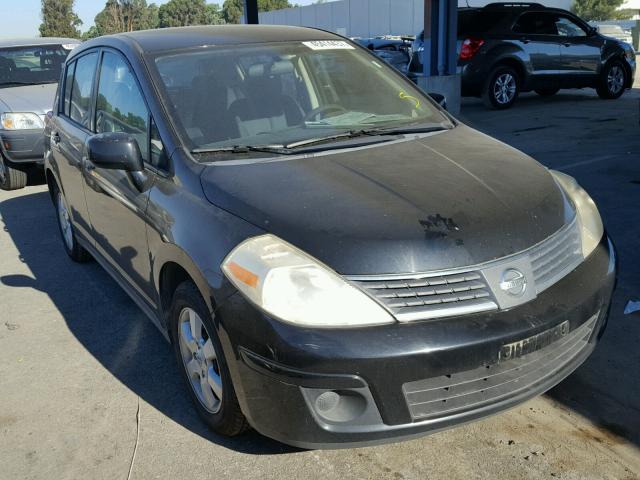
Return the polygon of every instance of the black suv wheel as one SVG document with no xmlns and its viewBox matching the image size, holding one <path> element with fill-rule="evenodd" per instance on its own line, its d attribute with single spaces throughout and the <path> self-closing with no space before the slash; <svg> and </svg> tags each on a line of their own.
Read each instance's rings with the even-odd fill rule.
<svg viewBox="0 0 640 480">
<path fill-rule="evenodd" d="M 604 99 L 615 99 L 621 97 L 628 82 L 628 74 L 623 64 L 620 60 L 613 60 L 608 62 L 602 70 L 598 85 L 596 89 L 599 96 Z"/>
<path fill-rule="evenodd" d="M 520 82 L 520 78 L 518 74 L 513 68 L 506 66 L 499 66 L 491 72 L 489 76 L 483 92 L 483 101 L 487 107 L 497 109 L 505 109 L 511 107 L 517 98 L 519 93 Z"/>
</svg>

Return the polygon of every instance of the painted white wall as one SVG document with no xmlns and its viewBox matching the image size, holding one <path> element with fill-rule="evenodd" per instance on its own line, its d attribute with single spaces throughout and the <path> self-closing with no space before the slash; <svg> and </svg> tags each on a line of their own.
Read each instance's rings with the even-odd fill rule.
<svg viewBox="0 0 640 480">
<path fill-rule="evenodd" d="M 353 37 L 370 37 L 389 34 L 398 35 L 413 35 L 422 30 L 424 0 L 341 0 L 333 2 L 260 13 L 259 18 L 260 23 L 267 24 L 295 25 L 313 27 L 333 31 L 342 35 Z M 569 9 L 574 0 L 531 0 L 545 5 L 560 8 Z M 482 6 L 496 0 L 468 0 L 470 6 Z M 467 6 L 467 0 L 458 0 L 458 5 L 462 7 Z"/>
</svg>

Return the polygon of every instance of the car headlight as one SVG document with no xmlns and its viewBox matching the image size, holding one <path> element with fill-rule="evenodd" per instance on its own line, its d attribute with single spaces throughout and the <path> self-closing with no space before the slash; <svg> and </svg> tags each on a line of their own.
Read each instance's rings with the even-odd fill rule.
<svg viewBox="0 0 640 480">
<path fill-rule="evenodd" d="M 582 251 L 584 259 L 597 247 L 601 240 L 604 233 L 604 229 L 600 214 L 593 200 L 585 190 L 581 188 L 574 178 L 558 171 L 550 170 L 550 172 L 561 187 L 574 204 L 576 211 L 581 234 Z"/>
<path fill-rule="evenodd" d="M 0 117 L 0 124 L 4 130 L 38 129 L 45 128 L 42 120 L 36 113 L 20 113 L 11 112 L 7 113 L 3 113 Z"/>
<path fill-rule="evenodd" d="M 239 291 L 261 309 L 280 320 L 299 325 L 314 327 L 341 327 L 388 324 L 395 322 L 394 318 L 380 305 L 360 290 L 348 283 L 339 275 L 326 266 L 295 247 L 273 235 L 267 234 L 249 239 L 240 244 L 227 256 L 222 265 L 223 272 Z"/>
</svg>

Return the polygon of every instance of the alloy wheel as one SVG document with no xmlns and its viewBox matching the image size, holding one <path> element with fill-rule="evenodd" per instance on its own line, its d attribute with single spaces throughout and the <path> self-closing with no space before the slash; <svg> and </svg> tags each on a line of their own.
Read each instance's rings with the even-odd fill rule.
<svg viewBox="0 0 640 480">
<path fill-rule="evenodd" d="M 615 95 L 621 91 L 624 86 L 624 72 L 621 66 L 617 65 L 613 65 L 610 69 L 607 75 L 607 86 L 611 94 Z"/>
<path fill-rule="evenodd" d="M 516 92 L 516 79 L 509 73 L 502 73 L 497 78 L 494 84 L 493 92 L 495 100 L 501 105 L 506 105 L 512 101 Z"/>
<path fill-rule="evenodd" d="M 73 234 L 72 227 L 68 210 L 62 193 L 58 191 L 57 197 L 57 201 L 58 219 L 64 242 L 70 252 L 73 250 Z"/>
<path fill-rule="evenodd" d="M 191 386 L 202 406 L 209 412 L 215 414 L 221 409 L 223 389 L 217 353 L 213 344 L 211 335 L 207 327 L 200 317 L 193 309 L 186 307 L 180 313 L 178 323 L 178 333 L 179 345 L 184 367 Z"/>
</svg>

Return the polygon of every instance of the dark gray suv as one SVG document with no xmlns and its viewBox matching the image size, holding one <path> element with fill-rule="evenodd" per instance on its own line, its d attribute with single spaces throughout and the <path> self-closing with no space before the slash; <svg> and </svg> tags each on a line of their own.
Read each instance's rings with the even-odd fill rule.
<svg viewBox="0 0 640 480">
<path fill-rule="evenodd" d="M 500 109 L 508 108 L 515 102 L 520 92 L 534 91 L 543 96 L 552 95 L 565 88 L 595 88 L 602 99 L 614 99 L 620 97 L 626 89 L 631 88 L 636 68 L 635 53 L 631 45 L 601 34 L 578 17 L 565 10 L 549 8 L 533 3 L 494 3 L 481 8 L 464 8 L 459 10 L 458 31 L 458 65 L 462 78 L 462 96 L 481 96 L 488 107 Z M 421 59 L 424 37 L 421 33 L 414 45 L 414 53 L 409 70 L 410 76 L 422 71 Z"/>
</svg>

